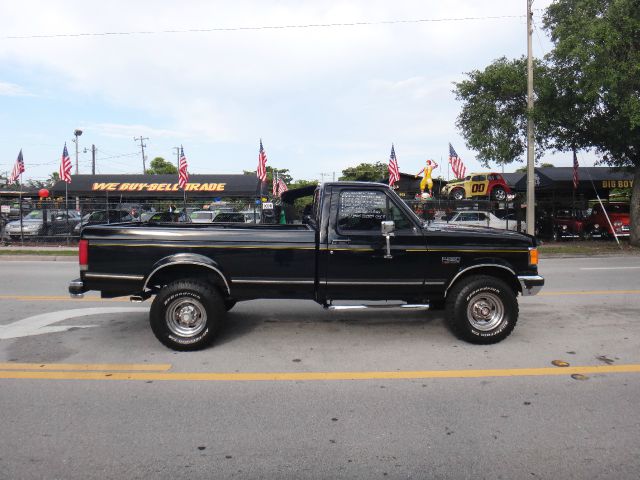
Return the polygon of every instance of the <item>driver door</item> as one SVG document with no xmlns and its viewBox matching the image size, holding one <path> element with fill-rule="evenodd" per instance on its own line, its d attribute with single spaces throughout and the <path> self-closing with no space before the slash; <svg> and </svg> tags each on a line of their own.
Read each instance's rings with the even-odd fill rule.
<svg viewBox="0 0 640 480">
<path fill-rule="evenodd" d="M 377 189 L 365 190 L 339 189 L 332 194 L 328 232 L 327 279 L 327 299 L 376 300 L 409 300 L 423 297 L 426 260 L 426 244 L 420 226 L 383 191 Z M 387 258 L 386 240 L 381 231 L 381 221 L 394 220 L 395 230 L 390 240 L 390 258 Z"/>
</svg>

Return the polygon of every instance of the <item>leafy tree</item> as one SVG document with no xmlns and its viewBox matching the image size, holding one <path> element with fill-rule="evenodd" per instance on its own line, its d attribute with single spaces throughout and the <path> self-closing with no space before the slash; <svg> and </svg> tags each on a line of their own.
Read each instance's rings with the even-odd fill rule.
<svg viewBox="0 0 640 480">
<path fill-rule="evenodd" d="M 168 174 L 177 174 L 178 170 L 176 166 L 161 157 L 155 157 L 151 162 L 149 167 L 146 171 L 146 173 L 151 175 Z"/>
<path fill-rule="evenodd" d="M 556 166 L 551 163 L 548 163 L 544 162 L 540 164 L 540 168 L 552 168 Z M 524 173 L 528 172 L 527 171 L 527 166 L 523 166 L 516 169 L 515 172 Z"/>
<path fill-rule="evenodd" d="M 637 0 L 556 0 L 545 12 L 544 24 L 554 44 L 554 49 L 544 60 L 534 62 L 534 86 L 536 101 L 532 114 L 536 127 L 536 150 L 539 157 L 545 150 L 574 151 L 593 148 L 602 155 L 603 163 L 614 167 L 627 168 L 635 173 L 631 204 L 631 244 L 640 245 L 640 10 Z M 526 59 L 510 60 L 503 58 L 494 62 L 484 70 L 471 72 L 468 79 L 456 84 L 455 93 L 463 106 L 457 122 L 469 146 L 479 152 L 478 159 L 486 165 L 491 161 L 506 163 L 521 159 L 526 148 Z"/>
<path fill-rule="evenodd" d="M 372 181 L 376 182 L 388 177 L 388 165 L 385 163 L 379 161 L 373 164 L 369 163 L 362 163 L 354 167 L 350 167 L 343 170 L 340 180 L 363 181 Z"/>
<path fill-rule="evenodd" d="M 266 180 L 267 185 L 272 185 L 273 178 L 274 174 L 274 170 L 277 171 L 278 177 L 281 178 L 291 189 L 290 185 L 293 181 L 293 177 L 289 174 L 289 169 L 283 169 L 275 168 L 270 166 L 266 166 L 267 179 Z M 251 171 L 243 170 L 243 174 L 248 175 L 256 175 L 256 171 Z"/>
<path fill-rule="evenodd" d="M 573 109 L 570 101 L 567 115 L 581 119 L 574 127 L 575 148 L 595 148 L 603 157 L 603 162 L 611 166 L 627 168 L 635 172 L 631 203 L 631 244 L 640 245 L 640 8 L 637 0 L 557 0 L 547 8 L 544 18 L 544 25 L 555 46 L 549 57 L 557 73 L 557 84 L 565 89 L 559 89 L 560 94 L 568 92 L 574 100 Z"/>
<path fill-rule="evenodd" d="M 525 57 L 513 60 L 503 57 L 496 60 L 482 71 L 477 70 L 467 73 L 468 79 L 455 84 L 454 92 L 457 99 L 464 103 L 455 125 L 462 131 L 468 146 L 478 152 L 477 158 L 487 169 L 490 163 L 507 164 L 517 160 L 523 160 L 527 147 L 527 61 Z M 542 62 L 534 62 L 535 89 L 539 95 L 550 90 L 549 68 Z M 547 137 L 542 129 L 537 129 L 535 138 L 537 155 L 540 156 L 547 146 Z"/>
</svg>

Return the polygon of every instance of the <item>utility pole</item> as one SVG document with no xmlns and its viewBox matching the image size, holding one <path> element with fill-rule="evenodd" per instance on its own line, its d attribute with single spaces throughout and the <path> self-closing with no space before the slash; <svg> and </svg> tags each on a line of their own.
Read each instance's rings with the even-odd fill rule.
<svg viewBox="0 0 640 480">
<path fill-rule="evenodd" d="M 97 149 L 93 143 L 91 148 L 92 156 L 92 175 L 95 175 L 95 167 L 96 155 Z M 88 149 L 85 147 L 83 151 L 86 155 L 87 151 L 88 153 Z"/>
<path fill-rule="evenodd" d="M 527 233 L 531 235 L 535 235 L 535 186 L 534 141 L 534 128 L 533 121 L 531 116 L 533 108 L 533 69 L 532 46 L 532 8 L 533 0 L 527 0 L 527 49 L 528 53 L 527 72 L 527 83 L 528 89 L 527 111 L 528 115 L 527 124 L 527 206 L 526 216 Z"/>
<path fill-rule="evenodd" d="M 96 152 L 97 150 L 94 144 L 92 144 L 92 175 L 95 175 Z"/>
<path fill-rule="evenodd" d="M 180 149 L 180 147 L 172 147 L 173 150 L 175 150 L 176 156 L 176 166 L 178 169 L 179 170 Z"/>
<path fill-rule="evenodd" d="M 78 153 L 78 137 L 82 135 L 83 131 L 79 129 L 75 129 L 74 131 L 74 135 L 75 139 L 73 140 L 75 144 L 75 173 L 77 176 L 79 172 L 78 161 L 79 154 Z"/>
<path fill-rule="evenodd" d="M 144 143 L 145 140 L 149 140 L 149 138 L 140 136 L 141 137 L 134 137 L 134 141 L 139 141 L 140 143 L 142 157 L 143 165 L 143 174 L 146 174 L 146 159 L 144 151 L 144 149 L 146 146 Z"/>
</svg>

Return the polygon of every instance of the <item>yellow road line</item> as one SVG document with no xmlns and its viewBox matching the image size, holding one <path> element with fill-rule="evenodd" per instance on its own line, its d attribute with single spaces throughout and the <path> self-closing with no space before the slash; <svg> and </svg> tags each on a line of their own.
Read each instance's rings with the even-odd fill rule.
<svg viewBox="0 0 640 480">
<path fill-rule="evenodd" d="M 561 368 L 556 367 L 484 370 L 413 371 L 329 372 L 284 372 L 262 373 L 235 373 L 189 372 L 180 373 L 142 372 L 38 371 L 0 371 L 0 379 L 83 380 L 125 380 L 148 381 L 312 381 L 347 380 L 386 380 L 409 379 L 451 379 L 501 377 L 554 376 L 566 376 L 577 374 L 640 373 L 640 364 L 624 365 L 580 366 Z"/>
<path fill-rule="evenodd" d="M 167 371 L 173 366 L 170 364 L 112 364 L 108 363 L 100 364 L 69 364 L 37 363 L 19 363 L 11 362 L 9 363 L 0 363 L 0 371 L 4 370 L 19 371 L 31 370 L 40 371 L 105 371 L 109 372 L 118 371 L 131 371 L 156 372 Z"/>
</svg>

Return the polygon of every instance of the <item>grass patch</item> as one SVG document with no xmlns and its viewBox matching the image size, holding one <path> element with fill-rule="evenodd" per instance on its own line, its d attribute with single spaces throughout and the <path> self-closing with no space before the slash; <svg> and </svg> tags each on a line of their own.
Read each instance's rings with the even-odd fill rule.
<svg viewBox="0 0 640 480">
<path fill-rule="evenodd" d="M 631 246 L 627 240 L 623 240 L 619 247 L 615 241 L 578 241 L 556 242 L 543 242 L 539 247 L 539 251 L 542 258 L 547 257 L 567 255 L 583 256 L 606 255 L 640 255 L 640 248 Z"/>
<path fill-rule="evenodd" d="M 24 250 L 0 249 L 0 255 L 8 255 L 12 256 L 19 255 L 28 255 L 51 256 L 77 256 L 78 254 L 77 250 L 30 250 L 32 249 Z"/>
</svg>

